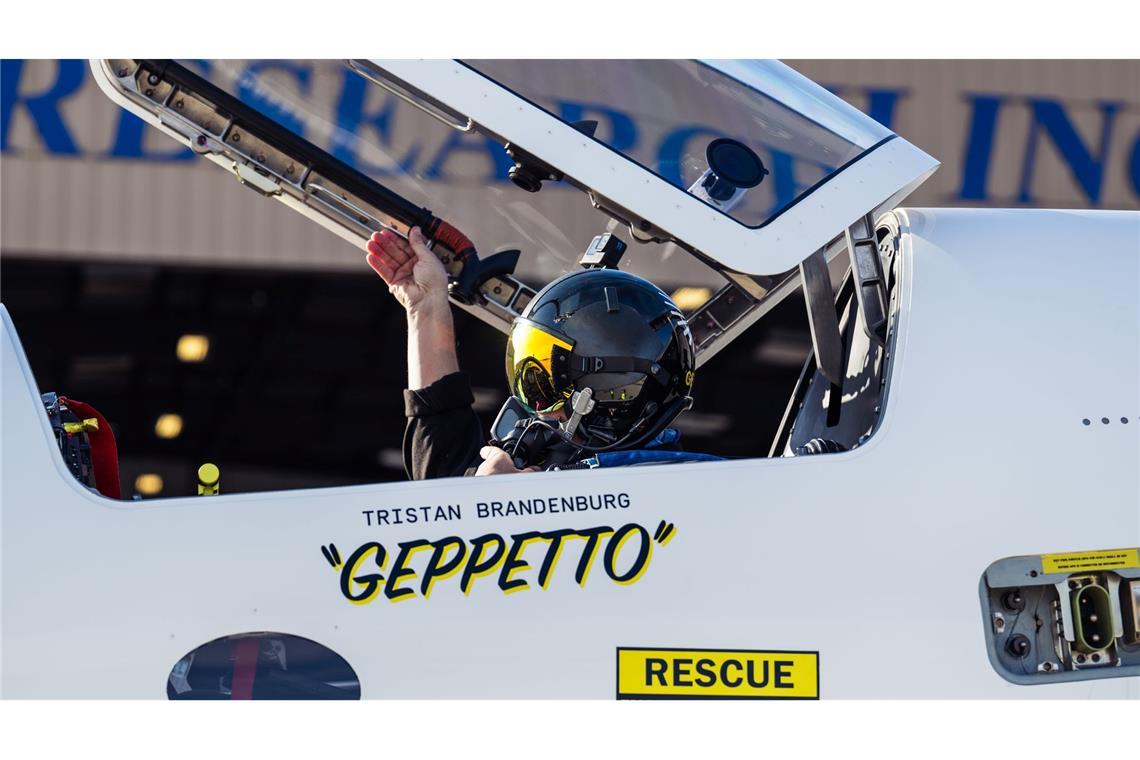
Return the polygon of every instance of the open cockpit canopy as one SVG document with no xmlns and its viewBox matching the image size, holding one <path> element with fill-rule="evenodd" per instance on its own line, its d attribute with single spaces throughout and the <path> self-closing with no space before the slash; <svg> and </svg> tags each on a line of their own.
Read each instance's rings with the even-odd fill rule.
<svg viewBox="0 0 1140 760">
<path fill-rule="evenodd" d="M 838 98 L 780 63 L 769 61 L 544 61 L 361 60 L 320 62 L 301 78 L 288 62 L 192 62 L 116 58 L 91 62 L 99 86 L 117 103 L 236 175 L 244 185 L 281 201 L 348 240 L 359 243 L 384 226 L 403 234 L 417 224 L 428 232 L 452 276 L 455 303 L 505 331 L 540 286 L 579 265 L 587 248 L 608 242 L 607 257 L 626 244 L 619 266 L 670 288 L 705 294 L 685 306 L 702 363 L 800 285 L 803 266 L 815 256 L 815 272 L 847 269 L 845 250 L 853 252 L 848 227 L 896 204 L 936 169 L 938 162 Z M 402 131 L 392 127 L 393 113 L 408 103 L 431 116 Z M 321 79 L 342 76 L 340 88 L 322 87 Z"/>
</svg>

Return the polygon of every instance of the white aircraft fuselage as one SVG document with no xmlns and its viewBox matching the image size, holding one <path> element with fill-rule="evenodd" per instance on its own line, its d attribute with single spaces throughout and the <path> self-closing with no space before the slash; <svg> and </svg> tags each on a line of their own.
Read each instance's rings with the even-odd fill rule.
<svg viewBox="0 0 1140 760">
<path fill-rule="evenodd" d="M 613 698 L 618 648 L 817 652 L 818 695 L 829 698 L 994 697 L 1138 697 L 1140 677 L 1016 684 L 999 675 L 986 652 L 991 621 L 978 594 L 986 568 L 1003 558 L 1140 545 L 1140 292 L 1140 213 L 1039 210 L 898 209 L 899 259 L 881 421 L 865 444 L 838 454 L 429 481 L 120 503 L 92 494 L 70 475 L 59 454 L 13 323 L 3 311 L 2 646 L 0 689 L 9 698 L 163 698 L 173 664 L 202 643 L 239 632 L 278 631 L 314 640 L 340 654 L 357 673 L 363 697 Z M 504 556 L 482 575 L 475 548 L 488 563 L 500 542 Z M 462 551 L 467 557 L 446 573 L 449 554 Z"/>
</svg>

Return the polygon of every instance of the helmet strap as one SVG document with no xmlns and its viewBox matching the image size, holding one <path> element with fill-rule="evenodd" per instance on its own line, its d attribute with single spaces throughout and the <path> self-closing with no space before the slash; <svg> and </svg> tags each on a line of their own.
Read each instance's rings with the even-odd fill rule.
<svg viewBox="0 0 1140 760">
<path fill-rule="evenodd" d="M 632 432 L 614 442 L 599 446 L 592 446 L 588 444 L 582 446 L 582 450 L 592 452 L 598 452 L 638 446 L 655 437 L 671 424 L 679 414 L 692 406 L 693 398 L 689 396 L 685 396 L 676 399 L 669 403 L 653 425 L 641 432 L 635 432 L 651 416 L 657 412 L 649 409 L 631 428 Z"/>
<path fill-rule="evenodd" d="M 670 383 L 672 376 L 659 362 L 638 357 L 616 356 L 609 357 L 595 356 L 581 356 L 572 354 L 569 368 L 563 375 L 572 381 L 588 375 L 602 372 L 613 373 L 627 373 L 634 372 L 643 374 L 655 380 L 661 385 L 666 386 Z"/>
</svg>

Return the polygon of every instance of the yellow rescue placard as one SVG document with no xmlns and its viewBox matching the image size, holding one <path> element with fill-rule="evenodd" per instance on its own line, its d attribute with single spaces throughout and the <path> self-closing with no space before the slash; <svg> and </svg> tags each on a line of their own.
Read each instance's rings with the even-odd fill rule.
<svg viewBox="0 0 1140 760">
<path fill-rule="evenodd" d="M 1041 555 L 1043 573 L 1049 573 L 1111 570 L 1115 569 L 1140 567 L 1140 549 L 1134 548 L 1062 553 Z"/>
<path fill-rule="evenodd" d="M 734 650 L 631 648 L 618 647 L 617 652 L 617 699 L 718 698 L 785 699 L 819 699 L 819 652 Z"/>
</svg>

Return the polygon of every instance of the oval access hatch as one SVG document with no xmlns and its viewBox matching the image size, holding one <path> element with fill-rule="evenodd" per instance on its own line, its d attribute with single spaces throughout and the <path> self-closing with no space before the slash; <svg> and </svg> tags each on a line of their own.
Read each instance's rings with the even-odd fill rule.
<svg viewBox="0 0 1140 760">
<path fill-rule="evenodd" d="M 167 693 L 169 699 L 244 700 L 286 700 L 297 699 L 320 700 L 360 699 L 360 684 L 355 672 L 345 659 L 327 647 L 306 638 L 275 632 L 250 632 L 218 638 L 194 649 L 175 664 L 168 678 Z"/>
</svg>

